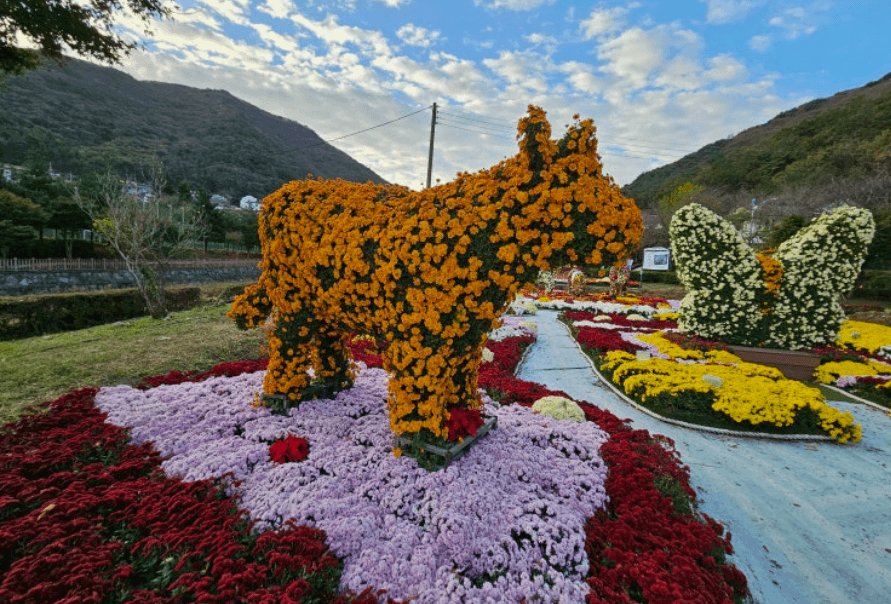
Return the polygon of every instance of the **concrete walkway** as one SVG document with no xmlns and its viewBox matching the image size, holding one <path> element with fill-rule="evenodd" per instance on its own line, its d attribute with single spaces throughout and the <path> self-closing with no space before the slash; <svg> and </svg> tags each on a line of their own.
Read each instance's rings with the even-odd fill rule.
<svg viewBox="0 0 891 604">
<path fill-rule="evenodd" d="M 577 400 L 584 400 L 633 421 L 632 426 L 673 439 L 684 463 L 691 468 L 692 484 L 700 497 L 700 510 L 723 523 L 731 533 L 735 554 L 729 559 L 746 574 L 754 600 L 760 604 L 878 604 L 891 601 L 891 417 L 864 405 L 832 403 L 837 408 L 850 411 L 863 428 L 863 440 L 855 445 L 761 440 L 714 435 L 669 425 L 637 411 L 602 385 L 564 326 L 557 321 L 557 312 L 541 311 L 529 319 L 539 324 L 538 338 L 520 369 L 518 376 L 565 392 Z"/>
</svg>

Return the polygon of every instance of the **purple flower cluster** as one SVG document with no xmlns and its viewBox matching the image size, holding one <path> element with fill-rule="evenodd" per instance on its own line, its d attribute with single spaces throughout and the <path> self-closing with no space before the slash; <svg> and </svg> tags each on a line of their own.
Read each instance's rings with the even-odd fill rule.
<svg viewBox="0 0 891 604">
<path fill-rule="evenodd" d="M 417 603 L 518 602 L 535 598 L 539 602 L 584 602 L 589 586 L 583 581 L 588 569 L 584 529 L 587 520 L 606 505 L 606 467 L 598 453 L 608 436 L 592 422 L 579 423 L 556 420 L 515 405 L 497 408 L 487 400 L 485 414 L 498 416 L 498 426 L 446 469 L 432 473 L 419 468 L 411 457 L 394 458 L 387 411 L 387 374 L 379 368 L 361 371 L 353 387 L 331 400 L 306 401 L 283 417 L 249 404 L 262 385 L 262 372 L 142 391 L 123 386 L 101 389 L 95 402 L 117 426 L 130 426 L 133 442 L 152 441 L 166 459 L 164 471 L 191 481 L 230 474 L 241 484 L 234 491 L 259 528 L 280 526 L 289 519 L 325 530 L 330 549 L 345 562 L 341 586 L 358 592 L 369 586 L 388 590 L 387 596 L 401 599 L 418 594 Z M 268 460 L 269 443 L 290 434 L 309 440 L 310 456 L 300 464 L 276 464 Z"/>
</svg>

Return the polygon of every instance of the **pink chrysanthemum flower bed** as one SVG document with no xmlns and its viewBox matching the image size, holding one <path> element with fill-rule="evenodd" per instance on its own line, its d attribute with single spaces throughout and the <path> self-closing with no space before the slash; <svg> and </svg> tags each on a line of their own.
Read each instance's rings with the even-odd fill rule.
<svg viewBox="0 0 891 604">
<path fill-rule="evenodd" d="M 519 602 L 524 594 L 537 593 L 541 602 L 582 602 L 589 589 L 584 580 L 588 570 L 584 529 L 587 520 L 606 505 L 606 468 L 597 451 L 608 436 L 592 422 L 577 424 L 540 416 L 521 406 L 486 406 L 485 414 L 498 416 L 498 427 L 442 472 L 427 472 L 409 457 L 394 458 L 386 408 L 387 374 L 381 369 L 364 369 L 352 387 L 332 400 L 306 401 L 285 417 L 245 404 L 262 385 L 263 372 L 155 388 L 145 391 L 123 386 L 100 389 L 95 402 L 113 424 L 130 427 L 134 444 L 151 441 L 165 458 L 162 466 L 167 474 L 193 481 L 231 475 L 238 485 L 230 488 L 260 527 L 279 527 L 288 519 L 324 530 L 332 552 L 344 561 L 343 586 L 356 592 L 374 586 L 399 599 L 417 595 L 417 603 L 484 601 Z M 280 464 L 269 459 L 269 444 L 298 435 L 309 442 L 309 454 L 302 463 Z"/>
</svg>

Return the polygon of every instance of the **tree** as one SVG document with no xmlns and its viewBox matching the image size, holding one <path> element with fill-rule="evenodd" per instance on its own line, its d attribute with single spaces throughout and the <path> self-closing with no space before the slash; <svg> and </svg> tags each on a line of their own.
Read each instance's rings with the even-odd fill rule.
<svg viewBox="0 0 891 604">
<path fill-rule="evenodd" d="M 119 63 L 122 57 L 138 45 L 133 42 L 126 42 L 113 27 L 115 13 L 126 11 L 140 18 L 147 27 L 152 20 L 168 17 L 171 13 L 161 0 L 86 0 L 82 2 L 67 0 L 0 0 L 0 73 L 19 73 L 36 68 L 40 60 L 40 54 L 58 61 L 64 57 L 63 52 L 68 49 L 79 55 L 91 57 L 110 64 Z M 16 47 L 19 35 L 38 47 L 39 51 Z"/>
<path fill-rule="evenodd" d="M 35 238 L 34 230 L 30 227 L 14 223 L 8 220 L 0 220 L 0 256 L 7 259 L 9 250 Z"/>
<path fill-rule="evenodd" d="M 53 202 L 52 213 L 47 223 L 48 227 L 62 233 L 67 258 L 71 259 L 73 254 L 74 236 L 76 232 L 92 228 L 92 222 L 90 218 L 73 198 L 65 197 L 60 197 Z"/>
<path fill-rule="evenodd" d="M 10 250 L 14 249 L 26 242 L 35 239 L 36 235 L 34 229 L 45 222 L 47 215 L 41 207 L 30 200 L 19 196 L 8 190 L 0 190 L 0 243 L 0 254 L 4 258 L 8 257 Z"/>
<path fill-rule="evenodd" d="M 204 187 L 199 188 L 194 204 L 195 213 L 203 217 L 203 231 L 199 234 L 203 237 L 204 245 L 204 252 L 208 251 L 207 241 L 218 242 L 223 242 L 227 231 L 225 219 L 210 201 L 211 195 Z"/>
<path fill-rule="evenodd" d="M 785 217 L 770 230 L 767 240 L 769 247 L 776 248 L 782 243 L 794 235 L 806 225 L 808 221 L 804 216 L 797 214 L 792 214 Z"/>
<path fill-rule="evenodd" d="M 703 190 L 702 186 L 691 182 L 687 182 L 679 186 L 666 195 L 659 198 L 657 202 L 656 207 L 663 224 L 668 227 L 675 212 L 682 207 L 697 200 L 697 198 Z"/>
<path fill-rule="evenodd" d="M 40 206 L 29 199 L 21 197 L 8 190 L 0 190 L 0 215 L 4 220 L 13 224 L 26 226 L 36 228 L 45 223 L 48 217 L 45 211 Z"/>
<path fill-rule="evenodd" d="M 94 230 L 102 235 L 124 261 L 128 271 L 133 278 L 151 316 L 157 319 L 166 317 L 165 273 L 169 270 L 170 260 L 182 253 L 190 242 L 198 237 L 204 227 L 204 217 L 199 213 L 195 213 L 186 220 L 176 220 L 176 214 L 162 199 L 159 192 L 163 190 L 163 179 L 161 165 L 155 164 L 152 169 L 152 186 L 154 193 L 146 202 L 140 199 L 134 194 L 125 191 L 119 178 L 109 173 L 102 180 L 98 195 L 93 198 L 76 194 L 75 199 L 85 213 L 91 218 Z"/>
</svg>

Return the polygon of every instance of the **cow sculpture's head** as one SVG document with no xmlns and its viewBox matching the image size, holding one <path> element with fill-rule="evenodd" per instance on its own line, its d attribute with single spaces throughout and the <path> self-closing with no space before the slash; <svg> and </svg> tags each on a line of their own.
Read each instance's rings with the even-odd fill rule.
<svg viewBox="0 0 891 604">
<path fill-rule="evenodd" d="M 636 248 L 642 236 L 643 226 L 640 212 L 632 200 L 624 197 L 612 179 L 603 172 L 592 120 L 576 121 L 559 140 L 551 140 L 551 128 L 542 109 L 530 105 L 528 115 L 518 123 L 519 154 L 487 170 L 472 174 L 459 174 L 454 182 L 419 193 L 439 206 L 465 206 L 468 211 L 477 213 L 486 220 L 489 233 L 486 244 L 494 248 L 498 260 L 522 273 L 521 281 L 533 280 L 539 271 L 569 265 L 585 265 L 606 268 L 630 255 Z M 491 228 L 492 220 L 496 221 L 493 233 Z"/>
</svg>

